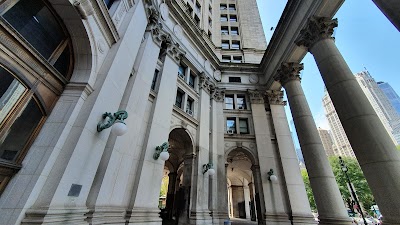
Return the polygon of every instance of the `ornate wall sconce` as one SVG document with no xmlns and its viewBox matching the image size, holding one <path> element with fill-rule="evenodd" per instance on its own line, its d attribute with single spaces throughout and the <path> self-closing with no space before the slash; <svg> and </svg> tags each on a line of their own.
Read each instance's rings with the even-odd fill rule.
<svg viewBox="0 0 400 225">
<path fill-rule="evenodd" d="M 274 175 L 274 173 L 273 169 L 269 169 L 271 170 L 268 172 L 268 180 L 269 180 L 273 182 L 277 181 L 277 177 L 278 176 Z"/>
<path fill-rule="evenodd" d="M 168 147 L 169 149 L 169 144 L 168 142 L 164 142 L 161 146 L 157 146 L 155 150 L 156 150 L 156 151 L 153 156 L 154 159 L 157 160 L 159 158 L 164 161 L 168 160 L 169 158 Z"/>
<path fill-rule="evenodd" d="M 124 110 L 120 110 L 113 114 L 108 112 L 104 113 L 103 116 L 103 120 L 107 120 L 104 122 L 99 122 L 97 125 L 97 131 L 99 132 L 112 126 L 112 132 L 118 136 L 120 136 L 126 133 L 127 131 L 127 127 L 124 121 L 128 116 L 128 113 Z M 108 119 L 108 120 L 105 119 L 109 118 Z"/>
<path fill-rule="evenodd" d="M 215 170 L 213 168 L 213 164 L 211 163 L 206 163 L 208 164 L 204 164 L 203 167 L 203 173 L 204 175 L 207 171 L 209 175 L 213 176 L 215 174 Z"/>
</svg>

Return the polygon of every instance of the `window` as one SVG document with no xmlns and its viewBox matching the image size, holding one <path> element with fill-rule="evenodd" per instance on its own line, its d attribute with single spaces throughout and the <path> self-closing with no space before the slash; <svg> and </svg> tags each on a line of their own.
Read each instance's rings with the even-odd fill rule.
<svg viewBox="0 0 400 225">
<path fill-rule="evenodd" d="M 227 129 L 228 133 L 230 131 L 234 133 L 236 133 L 236 118 L 232 117 L 228 117 L 227 120 Z"/>
<path fill-rule="evenodd" d="M 248 123 L 248 119 L 246 118 L 240 118 L 239 121 L 239 130 L 240 134 L 249 134 Z"/>
<path fill-rule="evenodd" d="M 183 91 L 182 91 L 179 89 L 178 88 L 176 97 L 175 106 L 176 106 L 180 108 L 182 108 L 182 103 L 184 94 Z"/>
<path fill-rule="evenodd" d="M 231 35 L 239 35 L 238 27 L 231 27 Z"/>
<path fill-rule="evenodd" d="M 233 109 L 235 108 L 234 101 L 234 95 L 225 95 L 225 109 Z"/>
<path fill-rule="evenodd" d="M 192 116 L 193 116 L 193 104 L 194 100 L 188 97 L 186 104 L 186 113 L 187 113 Z"/>
<path fill-rule="evenodd" d="M 156 69 L 154 73 L 151 87 L 151 90 L 155 91 L 158 78 L 159 70 Z"/>
<path fill-rule="evenodd" d="M 231 56 L 222 55 L 222 62 L 230 62 L 231 58 Z"/>
<path fill-rule="evenodd" d="M 221 34 L 224 35 L 229 35 L 229 32 L 228 27 L 223 27 L 225 26 L 221 27 Z"/>
<path fill-rule="evenodd" d="M 195 79 L 196 77 L 192 74 L 190 74 L 188 83 L 190 87 L 191 86 L 193 89 L 195 86 Z"/>
<path fill-rule="evenodd" d="M 212 35 L 211 31 L 208 31 L 208 36 L 211 40 L 212 37 Z"/>
<path fill-rule="evenodd" d="M 190 3 L 187 3 L 187 13 L 190 15 L 192 15 L 193 11 L 192 7 L 188 4 Z"/>
<path fill-rule="evenodd" d="M 210 4 L 209 6 L 209 13 L 213 14 L 212 13 L 212 8 Z"/>
<path fill-rule="evenodd" d="M 186 71 L 187 67 L 181 64 L 178 69 L 178 76 L 183 79 L 185 79 Z"/>
<path fill-rule="evenodd" d="M 211 18 L 207 19 L 209 20 L 209 27 L 212 28 L 212 19 Z"/>
<path fill-rule="evenodd" d="M 195 8 L 197 13 L 200 13 L 201 11 L 201 7 L 200 3 L 196 1 Z"/>
<path fill-rule="evenodd" d="M 196 22 L 196 25 L 199 26 L 200 26 L 200 20 L 198 16 L 196 15 L 195 14 L 195 18 L 194 18 Z"/>
<path fill-rule="evenodd" d="M 220 4 L 220 10 L 227 10 L 227 4 Z"/>
<path fill-rule="evenodd" d="M 224 49 L 229 49 L 229 41 L 227 40 L 222 40 L 221 48 Z"/>
<path fill-rule="evenodd" d="M 242 56 L 233 56 L 233 58 L 232 62 L 235 63 L 241 63 L 242 61 Z"/>
<path fill-rule="evenodd" d="M 241 77 L 229 77 L 229 82 L 237 83 L 241 83 Z"/>
<path fill-rule="evenodd" d="M 237 16 L 235 15 L 230 15 L 229 21 L 232 22 L 237 22 Z"/>
<path fill-rule="evenodd" d="M 236 8 L 235 4 L 229 4 L 229 10 L 234 11 L 236 10 Z"/>
<path fill-rule="evenodd" d="M 72 61 L 72 49 L 70 41 L 65 29 L 63 29 L 50 9 L 41 1 L 20 1 L 3 14 L 3 18 L 34 48 L 55 68 L 65 77 L 69 76 L 71 72 L 70 70 L 71 66 L 70 65 Z"/>
<path fill-rule="evenodd" d="M 238 109 L 246 109 L 246 100 L 245 95 L 237 95 L 237 99 L 236 97 L 237 101 L 236 100 L 237 104 Z"/>
<path fill-rule="evenodd" d="M 104 0 L 105 3 L 108 9 L 110 9 L 115 0 Z"/>
<path fill-rule="evenodd" d="M 238 41 L 232 41 L 231 49 L 240 49 L 240 42 Z"/>
<path fill-rule="evenodd" d="M 223 14 L 222 14 L 220 18 L 220 21 L 223 22 L 228 21 L 228 19 L 227 15 Z"/>
</svg>

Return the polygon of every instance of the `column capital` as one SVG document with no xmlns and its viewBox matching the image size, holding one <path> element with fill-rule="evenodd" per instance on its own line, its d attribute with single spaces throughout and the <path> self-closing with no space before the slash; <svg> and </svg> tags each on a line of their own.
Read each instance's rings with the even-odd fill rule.
<svg viewBox="0 0 400 225">
<path fill-rule="evenodd" d="M 210 77 L 209 77 L 203 73 L 202 73 L 199 75 L 200 79 L 199 85 L 200 89 L 201 89 L 205 90 L 208 94 L 212 95 L 215 89 L 215 84 L 211 81 Z"/>
<path fill-rule="evenodd" d="M 218 102 L 222 102 L 224 101 L 225 93 L 225 89 L 219 88 L 215 88 L 211 96 L 211 98 Z"/>
<path fill-rule="evenodd" d="M 248 89 L 247 91 L 249 95 L 250 99 L 250 102 L 253 104 L 264 104 L 264 98 L 265 94 L 264 91 L 254 90 L 250 90 Z"/>
<path fill-rule="evenodd" d="M 338 26 L 338 21 L 335 17 L 335 19 L 331 19 L 326 17 L 321 17 L 311 16 L 313 17 L 309 18 L 308 22 L 305 28 L 300 31 L 300 35 L 299 36 L 295 41 L 296 45 L 300 46 L 304 46 L 308 48 L 308 49 L 312 47 L 314 44 L 323 39 L 330 38 L 332 38 L 332 33 L 333 35 L 334 28 Z"/>
<path fill-rule="evenodd" d="M 300 81 L 301 80 L 300 75 L 300 71 L 303 70 L 304 67 L 302 63 L 289 62 L 285 62 L 281 64 L 281 68 L 279 69 L 278 69 L 277 73 L 274 77 L 275 80 L 280 82 L 283 87 L 287 82 L 292 80 L 296 80 Z"/>
<path fill-rule="evenodd" d="M 252 171 L 255 171 L 260 170 L 260 166 L 258 165 L 252 165 L 251 168 Z"/>
<path fill-rule="evenodd" d="M 270 105 L 282 105 L 284 106 L 288 103 L 285 101 L 283 101 L 283 95 L 284 95 L 283 91 L 271 90 L 267 90 L 266 94 Z"/>
</svg>

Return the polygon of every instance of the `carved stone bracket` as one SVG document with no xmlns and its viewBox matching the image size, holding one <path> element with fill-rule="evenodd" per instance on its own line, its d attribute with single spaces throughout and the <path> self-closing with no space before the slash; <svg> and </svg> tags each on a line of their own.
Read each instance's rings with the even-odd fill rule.
<svg viewBox="0 0 400 225">
<path fill-rule="evenodd" d="M 280 82 L 283 86 L 289 81 L 294 80 L 301 80 L 300 75 L 300 71 L 304 68 L 303 64 L 292 62 L 288 63 L 283 63 L 281 64 L 281 68 L 277 71 L 277 75 L 273 76 L 275 80 Z"/>
<path fill-rule="evenodd" d="M 284 95 L 283 91 L 272 90 L 268 90 L 266 93 L 270 105 L 285 105 L 288 103 L 285 101 L 283 101 L 283 95 Z"/>
<path fill-rule="evenodd" d="M 304 46 L 308 48 L 310 48 L 316 43 L 320 40 L 328 38 L 332 38 L 332 33 L 333 35 L 334 28 L 338 26 L 338 21 L 336 18 L 332 19 L 324 17 L 318 17 L 314 16 L 310 18 L 306 27 L 300 31 L 300 36 L 295 40 L 296 45 L 300 46 Z"/>
<path fill-rule="evenodd" d="M 158 23 L 158 21 L 160 18 L 160 13 L 156 3 L 152 0 L 143 0 L 144 5 L 146 14 L 149 20 L 149 24 L 154 23 Z"/>
<path fill-rule="evenodd" d="M 217 88 L 215 88 L 213 93 L 211 97 L 213 99 L 218 102 L 222 102 L 224 101 L 225 93 L 225 89 Z"/>
<path fill-rule="evenodd" d="M 167 39 L 169 39 L 167 43 L 167 54 L 178 63 L 180 63 L 181 59 L 185 56 L 186 52 L 181 49 L 179 44 L 174 42 L 169 34 L 168 35 Z"/>
<path fill-rule="evenodd" d="M 82 18 L 86 20 L 90 15 L 93 15 L 94 11 L 94 9 L 90 1 L 88 0 L 75 0 L 73 3 L 73 5 L 77 10 Z"/>
<path fill-rule="evenodd" d="M 263 91 L 255 90 L 247 90 L 248 94 L 250 98 L 250 102 L 253 104 L 264 104 L 264 93 Z"/>
<path fill-rule="evenodd" d="M 207 76 L 203 73 L 201 73 L 199 77 L 200 77 L 199 87 L 204 90 L 209 94 L 211 95 L 215 89 L 215 85 L 208 76 Z"/>
</svg>

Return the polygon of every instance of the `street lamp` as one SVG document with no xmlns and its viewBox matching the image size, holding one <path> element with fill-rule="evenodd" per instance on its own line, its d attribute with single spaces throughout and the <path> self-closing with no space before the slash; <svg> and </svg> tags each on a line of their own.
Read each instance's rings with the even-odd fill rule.
<svg viewBox="0 0 400 225">
<path fill-rule="evenodd" d="M 349 186 L 350 188 L 351 194 L 357 205 L 360 211 L 360 213 L 363 219 L 365 225 L 368 225 L 365 219 L 362 209 L 360 205 L 357 197 L 355 193 L 349 177 L 347 173 L 348 169 L 341 157 L 339 155 L 339 160 L 341 167 L 341 168 L 345 175 Z"/>
</svg>

